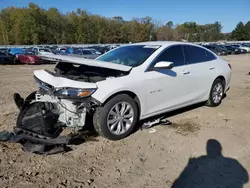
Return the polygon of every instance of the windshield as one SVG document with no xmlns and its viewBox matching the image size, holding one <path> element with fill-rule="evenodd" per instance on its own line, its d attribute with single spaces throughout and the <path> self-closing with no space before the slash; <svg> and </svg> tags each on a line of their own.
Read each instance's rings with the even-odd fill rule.
<svg viewBox="0 0 250 188">
<path fill-rule="evenodd" d="M 97 60 L 119 64 L 135 67 L 140 65 L 151 55 L 161 46 L 157 45 L 148 45 L 150 46 L 142 45 L 132 45 L 130 46 L 126 46 L 118 48 L 103 55 L 97 58 Z"/>
</svg>

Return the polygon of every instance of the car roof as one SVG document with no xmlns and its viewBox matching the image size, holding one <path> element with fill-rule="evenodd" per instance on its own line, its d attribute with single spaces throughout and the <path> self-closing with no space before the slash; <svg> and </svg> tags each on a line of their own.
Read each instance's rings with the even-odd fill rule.
<svg viewBox="0 0 250 188">
<path fill-rule="evenodd" d="M 186 44 L 201 47 L 198 45 L 186 42 L 174 41 L 150 41 L 148 42 L 142 42 L 130 44 L 131 45 L 158 45 L 167 47 L 167 46 L 179 44 Z"/>
</svg>

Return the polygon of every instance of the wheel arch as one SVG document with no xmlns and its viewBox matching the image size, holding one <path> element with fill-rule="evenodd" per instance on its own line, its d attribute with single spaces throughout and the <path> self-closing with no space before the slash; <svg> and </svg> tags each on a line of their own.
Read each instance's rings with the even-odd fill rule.
<svg viewBox="0 0 250 188">
<path fill-rule="evenodd" d="M 214 81 L 218 79 L 221 79 L 223 81 L 224 87 L 224 91 L 226 88 L 226 78 L 222 75 L 221 75 L 217 77 L 216 78 Z"/>
<path fill-rule="evenodd" d="M 103 107 L 109 100 L 118 95 L 125 94 L 131 97 L 135 102 L 137 106 L 138 110 L 139 118 L 141 114 L 141 103 L 139 98 L 134 92 L 127 90 L 124 90 L 117 92 L 109 96 L 102 104 Z"/>
</svg>

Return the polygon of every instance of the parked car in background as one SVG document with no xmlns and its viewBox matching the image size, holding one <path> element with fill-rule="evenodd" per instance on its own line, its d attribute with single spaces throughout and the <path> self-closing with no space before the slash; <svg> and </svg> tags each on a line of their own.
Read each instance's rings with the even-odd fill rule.
<svg viewBox="0 0 250 188">
<path fill-rule="evenodd" d="M 242 53 L 240 54 L 244 54 L 248 52 L 247 51 L 246 49 L 243 49 L 239 47 L 236 46 L 238 45 L 230 45 L 233 47 L 237 49 Z"/>
<path fill-rule="evenodd" d="M 67 55 L 66 52 L 60 51 L 61 50 L 57 50 L 53 51 L 54 54 L 59 55 Z"/>
<path fill-rule="evenodd" d="M 25 53 L 31 53 L 29 54 L 38 53 L 34 51 L 33 52 L 33 48 L 26 48 L 25 51 Z"/>
<path fill-rule="evenodd" d="M 81 57 L 83 58 L 90 59 L 94 59 L 98 57 L 99 56 L 101 55 L 99 54 L 98 53 L 97 55 L 96 50 L 92 49 L 76 49 L 78 50 L 74 50 L 72 54 L 68 54 L 71 56 Z"/>
<path fill-rule="evenodd" d="M 60 51 L 65 53 L 66 48 L 60 48 L 60 47 L 56 49 L 56 51 Z"/>
<path fill-rule="evenodd" d="M 100 52 L 102 54 L 103 54 L 109 51 L 110 50 L 108 46 L 91 46 L 91 48 L 96 50 Z"/>
<path fill-rule="evenodd" d="M 216 54 L 220 56 L 223 55 L 227 55 L 228 53 L 228 52 L 219 47 L 215 45 L 205 45 L 204 47 L 212 51 Z"/>
<path fill-rule="evenodd" d="M 231 46 L 236 47 L 240 49 L 247 50 L 245 51 L 250 52 L 250 47 L 247 47 L 243 45 L 239 44 L 235 44 Z"/>
<path fill-rule="evenodd" d="M 243 43 L 242 45 L 246 47 L 250 47 L 250 43 Z"/>
<path fill-rule="evenodd" d="M 7 52 L 9 54 L 13 55 L 14 56 L 18 54 L 22 54 L 26 51 L 24 49 L 20 48 L 9 48 Z"/>
<path fill-rule="evenodd" d="M 230 54 L 232 54 L 233 51 L 225 47 L 227 46 L 223 45 L 219 45 L 221 44 L 217 45 L 216 46 L 220 48 L 224 51 L 225 51 L 227 55 Z"/>
<path fill-rule="evenodd" d="M 247 50 L 245 49 L 241 49 L 242 53 L 247 53 Z"/>
<path fill-rule="evenodd" d="M 43 70 L 34 71 L 34 75 L 39 87 L 38 91 L 29 97 L 29 101 L 25 104 L 25 111 L 36 113 L 50 114 L 55 125 L 40 124 L 48 129 L 41 130 L 58 130 L 58 122 L 65 126 L 77 128 L 83 128 L 86 124 L 86 118 L 92 118 L 95 129 L 101 135 L 111 140 L 118 140 L 126 137 L 132 133 L 136 126 L 139 120 L 143 120 L 194 104 L 202 102 L 206 102 L 208 106 L 214 107 L 220 105 L 224 95 L 230 86 L 231 72 L 231 66 L 212 52 L 203 47 L 189 43 L 173 42 L 162 42 L 147 42 L 134 44 L 121 47 L 107 53 L 93 60 L 69 56 L 47 55 L 47 57 L 60 60 L 55 69 L 54 73 Z M 32 117 L 29 112 L 25 117 L 25 112 L 21 110 L 18 118 Z M 37 130 L 37 127 L 33 126 L 33 128 Z M 41 104 L 41 108 L 37 107 Z"/>
<path fill-rule="evenodd" d="M 79 48 L 75 47 L 68 47 L 67 49 L 66 47 L 65 53 L 68 54 L 72 54 L 75 50 L 79 50 Z"/>
<path fill-rule="evenodd" d="M 233 47 L 233 46 L 228 45 L 224 46 L 229 50 L 231 51 L 231 54 L 241 54 L 242 53 L 240 49 L 238 48 Z"/>
<path fill-rule="evenodd" d="M 8 53 L 8 49 L 6 48 L 0 48 L 0 52 L 4 53 Z"/>
<path fill-rule="evenodd" d="M 27 51 L 23 54 L 20 54 L 16 55 L 16 57 L 20 63 L 29 64 L 41 64 L 42 62 L 41 58 L 35 53 L 37 52 L 33 52 Z"/>
<path fill-rule="evenodd" d="M 54 49 L 54 50 L 58 48 L 58 46 L 51 46 L 50 49 Z"/>
<path fill-rule="evenodd" d="M 90 48 L 88 49 L 94 51 L 95 54 L 99 55 L 103 54 L 97 50 L 93 48 Z"/>
<path fill-rule="evenodd" d="M 14 62 L 14 60 L 15 56 L 10 55 L 6 53 L 0 51 L 0 64 L 13 64 Z"/>
<path fill-rule="evenodd" d="M 53 55 L 54 54 L 51 49 L 47 48 L 43 48 L 33 47 L 33 49 L 31 49 L 39 55 Z"/>
</svg>

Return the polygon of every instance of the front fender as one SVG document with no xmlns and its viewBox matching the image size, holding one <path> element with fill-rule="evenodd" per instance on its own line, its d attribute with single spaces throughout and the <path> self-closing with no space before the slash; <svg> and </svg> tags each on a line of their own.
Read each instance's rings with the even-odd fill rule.
<svg viewBox="0 0 250 188">
<path fill-rule="evenodd" d="M 132 85 L 131 83 L 122 82 L 120 81 L 119 83 L 118 79 L 114 78 L 116 79 L 103 81 L 101 82 L 97 82 L 97 88 L 98 88 L 95 93 L 93 93 L 92 97 L 97 100 L 101 103 L 105 103 L 108 100 L 114 95 L 118 93 L 133 93 L 138 99 L 140 103 L 140 110 L 141 114 L 139 115 L 143 116 L 143 115 L 146 110 L 146 96 L 145 92 L 139 90 L 137 86 L 136 88 L 136 85 Z"/>
</svg>

